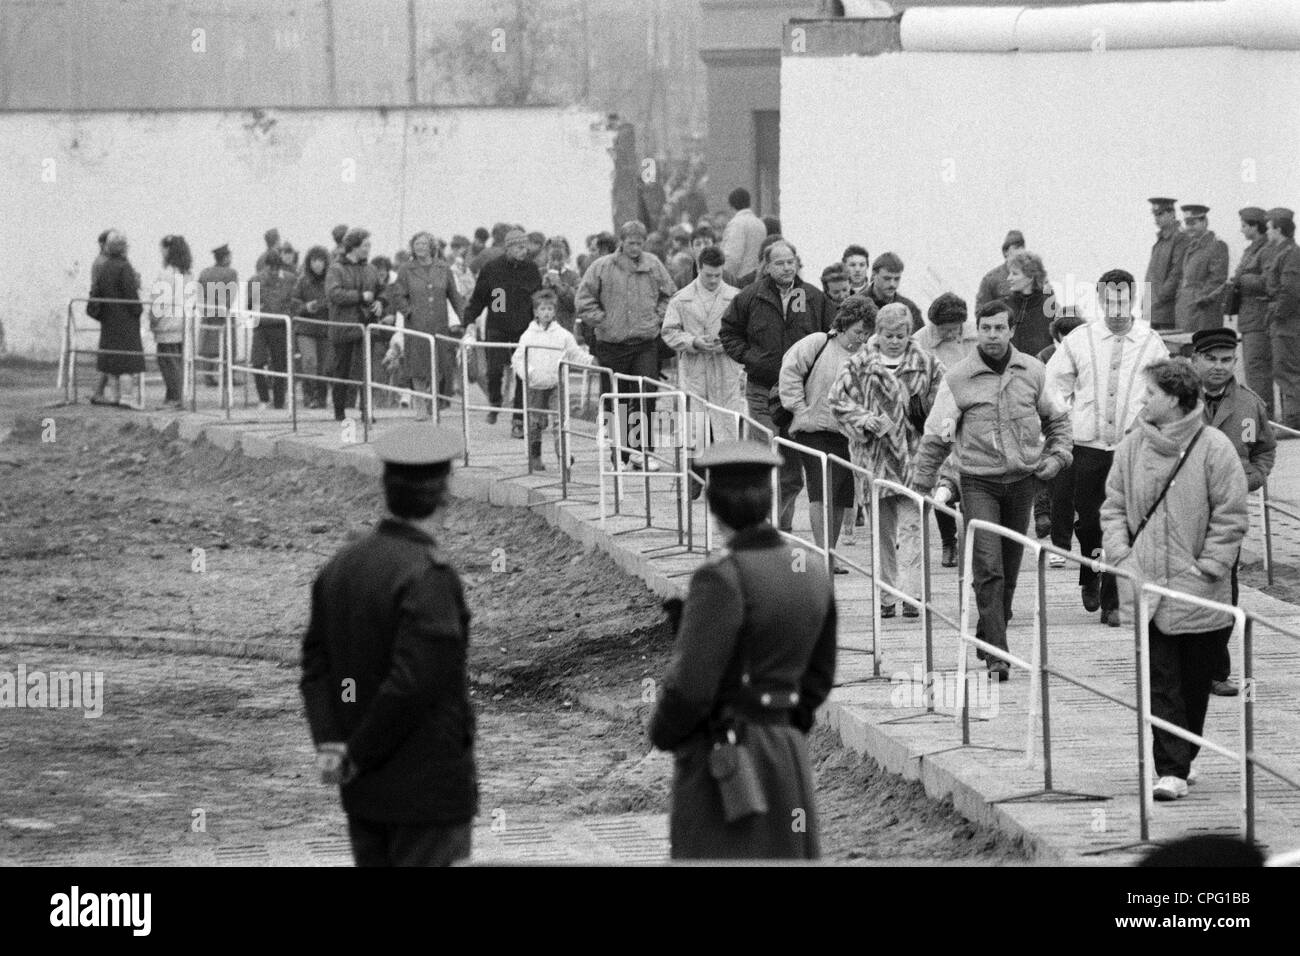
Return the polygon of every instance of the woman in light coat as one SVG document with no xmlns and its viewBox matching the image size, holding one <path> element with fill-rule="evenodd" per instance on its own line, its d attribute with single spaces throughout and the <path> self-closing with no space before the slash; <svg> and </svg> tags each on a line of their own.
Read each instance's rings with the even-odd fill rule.
<svg viewBox="0 0 1300 956">
<path fill-rule="evenodd" d="M 178 235 L 167 235 L 160 242 L 163 268 L 151 287 L 149 319 L 151 332 L 156 344 L 156 360 L 165 385 L 164 408 L 181 408 L 183 393 L 183 345 L 186 322 L 194 329 L 198 313 L 198 290 L 192 275 L 192 254 L 185 239 Z"/>
<path fill-rule="evenodd" d="M 1186 359 L 1167 359 L 1148 367 L 1147 403 L 1139 423 L 1118 445 L 1109 474 L 1101 514 L 1105 560 L 1145 581 L 1227 605 L 1232 603 L 1231 572 L 1248 525 L 1246 476 L 1229 438 L 1204 422 L 1198 375 Z M 1197 735 L 1202 734 L 1215 664 L 1232 632 L 1233 622 L 1229 613 L 1152 595 L 1149 600 L 1151 713 Z M 1157 800 L 1174 800 L 1186 795 L 1191 765 L 1200 748 L 1156 727 L 1153 732 Z M 1169 489 L 1160 504 L 1152 510 L 1167 484 Z M 1183 465 L 1170 485 L 1170 479 L 1181 460 Z"/>
</svg>

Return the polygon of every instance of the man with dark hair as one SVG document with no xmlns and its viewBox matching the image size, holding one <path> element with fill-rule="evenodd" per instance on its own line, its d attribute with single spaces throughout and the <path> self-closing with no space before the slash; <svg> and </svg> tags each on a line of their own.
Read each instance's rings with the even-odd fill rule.
<svg viewBox="0 0 1300 956">
<path fill-rule="evenodd" d="M 282 262 L 282 258 L 278 253 L 280 242 L 280 234 L 276 228 L 271 228 L 264 235 L 264 241 L 267 249 L 257 258 L 254 270 L 255 274 L 264 271 L 270 259 L 270 255 L 274 250 L 277 254 L 275 260 L 278 267 Z"/>
<path fill-rule="evenodd" d="M 979 518 L 1024 535 L 1030 521 L 1038 480 L 1048 481 L 1072 461 L 1069 413 L 1048 383 L 1042 363 L 1012 347 L 1008 305 L 995 299 L 979 309 L 976 321 L 979 339 L 976 353 L 946 370 L 935 403 L 928 416 L 914 472 L 913 486 L 923 495 L 932 492 L 941 465 L 956 446 L 964 517 L 968 523 Z M 1006 622 L 1010 618 L 1023 547 L 1009 539 L 987 533 L 975 535 L 972 580 L 979 616 L 976 638 L 1006 652 Z M 980 646 L 976 653 L 1001 682 L 1009 678 L 1009 663 Z M 999 423 L 1018 423 L 1014 428 L 999 427 Z"/>
<path fill-rule="evenodd" d="M 476 277 L 480 275 L 487 263 L 505 255 L 506 251 L 505 243 L 507 235 L 511 232 L 513 227 L 503 222 L 497 222 L 491 229 L 491 244 L 485 248 L 471 259 L 469 263 L 470 270 Z"/>
<path fill-rule="evenodd" d="M 774 216 L 763 216 L 762 220 L 768 236 L 777 235 L 782 235 L 782 228 L 780 219 Z"/>
<path fill-rule="evenodd" d="M 823 291 L 828 301 L 833 307 L 837 307 L 850 296 L 850 278 L 842 263 L 833 263 L 824 269 L 820 280 Z"/>
<path fill-rule="evenodd" d="M 657 379 L 659 372 L 659 340 L 668 303 L 677 290 L 664 263 L 643 248 L 648 232 L 640 221 L 630 220 L 620 228 L 621 251 L 603 256 L 591 264 L 583 278 L 574 300 L 577 318 L 594 331 L 595 343 L 593 350 L 597 363 L 613 372 Z M 650 472 L 661 468 L 650 452 L 654 451 L 653 432 L 649 422 L 640 422 L 640 438 L 634 438 L 631 409 L 634 404 L 649 416 L 654 416 L 654 399 L 619 399 L 619 442 L 622 460 Z M 608 374 L 602 372 L 604 392 L 643 391 L 641 387 L 621 381 L 608 381 Z M 629 446 L 644 444 L 646 454 L 630 451 Z"/>
<path fill-rule="evenodd" d="M 721 245 L 727 260 L 727 268 L 733 275 L 742 276 L 754 271 L 758 266 L 761 243 L 768 234 L 763 221 L 758 218 L 750 207 L 751 199 L 748 190 L 738 187 L 729 194 L 729 203 L 735 212 L 725 228 Z"/>
<path fill-rule="evenodd" d="M 1300 429 L 1300 251 L 1294 239 L 1295 229 L 1294 214 L 1289 208 L 1277 207 L 1268 211 L 1268 236 L 1273 248 L 1265 279 L 1268 299 L 1267 316 L 1270 329 L 1275 380 L 1281 395 L 1280 420 L 1289 429 Z M 1297 437 L 1289 432 L 1282 432 L 1278 438 L 1285 440 Z"/>
<path fill-rule="evenodd" d="M 1236 450 L 1246 476 L 1248 494 L 1264 486 L 1273 467 L 1276 454 L 1276 438 L 1262 399 L 1246 386 L 1238 384 L 1235 375 L 1239 340 L 1236 332 L 1227 328 L 1198 331 L 1192 339 L 1194 365 L 1202 384 L 1205 423 L 1222 431 Z M 1230 659 L 1226 640 L 1213 673 L 1212 693 L 1222 696 L 1236 696 L 1239 687 L 1229 679 Z M 1233 563 L 1231 575 L 1232 603 L 1238 603 L 1238 560 Z"/>
<path fill-rule="evenodd" d="M 1176 200 L 1168 197 L 1152 197 L 1149 201 L 1158 231 L 1157 239 L 1153 247 L 1145 278 L 1145 294 L 1142 311 L 1152 328 L 1169 330 L 1175 328 L 1175 305 L 1182 259 L 1185 252 L 1188 237 L 1180 228 L 1175 210 Z"/>
<path fill-rule="evenodd" d="M 330 256 L 330 263 L 338 261 L 342 258 L 345 253 L 342 246 L 344 236 L 347 234 L 349 228 L 347 224 L 338 224 L 332 229 L 331 233 L 334 243 Z"/>
<path fill-rule="evenodd" d="M 1010 295 L 1011 289 L 1008 280 L 1008 266 L 1007 261 L 1011 255 L 1026 248 L 1026 239 L 1021 231 L 1012 228 L 1007 234 L 1001 247 L 1004 260 L 1001 264 L 988 272 L 982 279 L 976 297 L 975 306 L 977 310 L 992 299 L 1003 299 Z"/>
<path fill-rule="evenodd" d="M 845 270 L 850 282 L 849 295 L 855 295 L 865 294 L 870 281 L 870 258 L 867 250 L 863 245 L 851 244 L 845 248 L 841 258 L 841 263 Z"/>
<path fill-rule="evenodd" d="M 1179 284 L 1175 301 L 1175 321 L 1177 329 L 1187 332 L 1223 327 L 1223 289 L 1228 277 L 1229 253 L 1226 243 L 1218 239 L 1208 227 L 1209 207 L 1197 204 L 1186 204 L 1181 207 L 1184 214 L 1185 231 L 1188 238 L 1179 272 Z"/>
<path fill-rule="evenodd" d="M 516 343 L 533 319 L 532 296 L 542 285 L 541 275 L 534 261 L 529 257 L 526 232 L 511 228 L 503 237 L 504 254 L 490 257 L 479 272 L 464 318 L 466 324 L 473 322 L 487 309 L 486 342 Z M 501 408 L 503 394 L 503 375 L 510 367 L 511 350 L 499 347 L 490 347 L 486 351 L 488 401 L 495 408 Z M 524 385 L 515 377 L 513 405 L 512 437 L 524 439 L 522 411 L 524 396 Z M 487 424 L 495 424 L 499 413 L 494 410 L 487 414 Z"/>
<path fill-rule="evenodd" d="M 457 430 L 424 423 L 403 425 L 380 436 L 372 445 L 384 465 L 383 486 L 389 514 L 370 535 L 343 548 L 318 574 L 312 590 L 311 617 L 303 642 L 301 690 L 323 783 L 339 784 L 356 866 L 445 866 L 469 857 L 472 820 L 479 807 L 474 756 L 474 716 L 469 697 L 468 658 L 469 613 L 459 575 L 435 540 L 436 514 L 445 504 L 452 460 L 463 453 L 463 440 Z"/>
<path fill-rule="evenodd" d="M 1237 330 L 1241 335 L 1245 380 L 1250 389 L 1263 400 L 1269 419 L 1274 415 L 1274 393 L 1271 350 L 1267 317 L 1267 299 L 1264 276 L 1271 257 L 1271 247 L 1268 240 L 1266 211 L 1259 207 L 1245 207 L 1239 211 L 1242 235 L 1248 242 L 1234 275 L 1226 284 L 1225 315 L 1237 315 Z"/>
<path fill-rule="evenodd" d="M 1103 320 L 1078 327 L 1059 344 L 1046 368 L 1049 382 L 1070 409 L 1073 446 L 1075 531 L 1083 558 L 1101 559 L 1100 510 L 1116 446 L 1138 421 L 1146 402 L 1145 373 L 1151 365 L 1169 357 L 1163 340 L 1148 324 L 1137 325 L 1131 310 L 1136 297 L 1134 276 L 1122 269 L 1104 272 L 1095 286 Z M 1113 574 L 1097 574 L 1088 563 L 1080 565 L 1079 578 L 1083 607 L 1090 613 L 1100 608 L 1102 623 L 1120 627 L 1118 586 Z"/>
<path fill-rule="evenodd" d="M 777 396 L 782 359 L 791 346 L 809 333 L 830 331 L 831 309 L 822 293 L 798 277 L 797 252 L 787 240 L 781 239 L 767 247 L 762 260 L 764 275 L 742 290 L 732 301 L 722 320 L 720 339 L 728 355 L 747 369 L 746 396 L 750 417 L 782 437 L 790 437 L 786 426 L 778 428 L 772 421 L 771 407 Z M 802 469 L 798 455 L 790 455 L 780 469 L 779 530 L 791 531 L 796 498 L 803 487 Z"/>
<path fill-rule="evenodd" d="M 906 305 L 912 317 L 912 333 L 922 330 L 924 323 L 920 309 L 912 300 L 898 294 L 898 289 L 904 269 L 904 265 L 900 257 L 891 252 L 885 252 L 877 257 L 872 265 L 871 280 L 867 292 L 869 296 L 879 309 L 893 302 L 898 302 Z"/>
</svg>

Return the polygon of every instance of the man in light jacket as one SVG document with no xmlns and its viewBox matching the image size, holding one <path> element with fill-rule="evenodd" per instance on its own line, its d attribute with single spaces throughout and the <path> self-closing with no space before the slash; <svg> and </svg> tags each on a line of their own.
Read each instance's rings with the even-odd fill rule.
<svg viewBox="0 0 1300 956">
<path fill-rule="evenodd" d="M 1232 443 L 1221 431 L 1205 424 L 1200 399 L 1202 385 L 1190 361 L 1170 358 L 1148 368 L 1147 399 L 1140 424 L 1118 445 L 1109 475 L 1101 515 L 1106 561 L 1137 576 L 1141 580 L 1226 605 L 1231 602 L 1231 569 L 1248 526 L 1246 478 Z M 1150 614 L 1149 661 L 1152 714 L 1197 735 L 1202 734 L 1216 660 L 1234 625 L 1229 613 L 1151 594 L 1147 610 Z M 1175 800 L 1185 795 L 1197 746 L 1159 728 L 1154 728 L 1155 800 Z"/>
<path fill-rule="evenodd" d="M 714 405 L 745 414 L 746 408 L 741 389 L 742 367 L 727 355 L 720 339 L 721 318 L 739 290 L 723 281 L 725 257 L 719 247 L 709 246 L 701 250 L 698 263 L 699 275 L 675 294 L 669 302 L 661 334 L 663 340 L 678 355 L 678 386 Z M 724 412 L 710 409 L 706 417 L 714 442 L 737 439 L 737 420 Z M 703 475 L 697 472 L 699 479 L 691 482 L 691 499 L 698 498 L 703 489 Z M 701 434 L 692 444 L 691 470 L 696 471 L 693 454 L 705 443 Z"/>
<path fill-rule="evenodd" d="M 1169 356 L 1162 339 L 1147 323 L 1137 323 L 1131 313 L 1137 287 L 1132 274 L 1116 268 L 1101 275 L 1095 289 L 1104 320 L 1082 325 L 1064 338 L 1046 366 L 1050 384 L 1070 408 L 1073 439 L 1075 531 L 1083 558 L 1099 558 L 1101 550 L 1100 507 L 1105 494 L 1105 483 L 1117 445 L 1137 421 L 1146 402 L 1146 369 Z M 1117 628 L 1121 625 L 1117 585 L 1113 574 L 1099 574 L 1087 563 L 1078 568 L 1083 608 L 1091 614 L 1101 608 L 1101 622 Z"/>
<path fill-rule="evenodd" d="M 726 260 L 726 268 L 733 276 L 745 276 L 757 270 L 762 244 L 768 233 L 763 221 L 752 212 L 750 192 L 742 187 L 738 187 L 729 194 L 728 201 L 735 213 L 724 229 L 722 247 Z"/>
<path fill-rule="evenodd" d="M 595 332 L 594 354 L 598 364 L 614 372 L 654 379 L 658 377 L 658 343 L 669 300 L 678 291 L 668 270 L 656 256 L 643 250 L 648 232 L 643 224 L 635 220 L 625 223 L 620 230 L 620 251 L 600 257 L 589 266 L 575 297 L 576 318 Z M 648 453 L 644 462 L 640 451 L 630 452 L 627 446 L 644 444 L 647 452 L 653 451 L 653 435 L 648 422 L 640 423 L 639 437 L 628 429 L 637 419 L 630 419 L 630 406 L 637 403 L 639 412 L 641 399 L 619 399 L 621 460 L 650 471 L 660 471 L 658 463 Z M 632 392 L 644 390 L 627 382 L 613 383 L 603 374 L 603 392 Z M 654 399 L 644 399 L 645 415 L 653 419 Z"/>
</svg>

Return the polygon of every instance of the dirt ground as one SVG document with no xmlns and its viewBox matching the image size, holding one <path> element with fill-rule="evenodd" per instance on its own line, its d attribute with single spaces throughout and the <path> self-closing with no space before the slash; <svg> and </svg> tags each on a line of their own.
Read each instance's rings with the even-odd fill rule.
<svg viewBox="0 0 1300 956">
<path fill-rule="evenodd" d="M 11 366 L 0 380 L 0 400 L 13 428 L 0 446 L 0 633 L 189 635 L 261 639 L 293 651 L 306 624 L 309 584 L 324 559 L 378 517 L 375 481 L 348 470 L 254 459 L 155 432 L 128 410 L 41 408 L 30 390 L 37 372 Z M 76 669 L 105 672 L 105 716 L 88 720 L 75 710 L 1 709 L 0 762 L 8 771 L 0 808 L 0 860 L 68 859 L 82 853 L 272 841 L 310 841 L 345 833 L 336 794 L 315 782 L 294 664 L 230 657 L 0 645 L 0 671 Z M 441 539 L 464 579 L 473 616 L 471 666 L 478 717 L 482 813 L 501 807 L 520 820 L 566 819 L 594 813 L 665 812 L 670 763 L 644 741 L 641 681 L 663 675 L 672 642 L 656 597 L 600 553 L 586 550 L 530 512 L 456 500 L 446 513 Z M 1024 848 L 925 797 L 922 790 L 839 748 L 824 729 L 813 738 L 825 853 L 832 860 L 1020 862 Z M 207 830 L 191 829 L 200 808 Z"/>
</svg>

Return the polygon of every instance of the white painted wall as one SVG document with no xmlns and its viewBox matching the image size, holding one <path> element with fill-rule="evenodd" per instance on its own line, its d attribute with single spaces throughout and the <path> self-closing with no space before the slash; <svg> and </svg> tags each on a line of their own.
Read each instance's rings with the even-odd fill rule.
<svg viewBox="0 0 1300 956">
<path fill-rule="evenodd" d="M 784 232 L 798 245 L 807 278 L 814 279 L 851 241 L 865 242 L 872 256 L 891 248 L 906 261 L 902 291 L 925 306 L 939 291 L 954 290 L 972 302 L 980 277 L 1001 260 L 1000 245 L 1008 228 L 1021 228 L 1059 286 L 1068 273 L 1089 284 L 1107 268 L 1122 267 L 1142 278 L 1155 234 L 1146 197 L 1162 194 L 1211 206 L 1210 228 L 1227 241 L 1235 264 L 1243 247 L 1236 210 L 1247 205 L 1300 207 L 1300 52 L 1225 47 L 1048 53 L 906 52 L 868 57 L 782 59 L 782 218 Z"/>
<path fill-rule="evenodd" d="M 0 223 L 4 223 L 7 266 L 0 273 L 0 317 L 11 353 L 46 358 L 56 357 L 68 298 L 87 294 L 97 235 L 110 225 L 126 230 L 132 262 L 147 280 L 160 269 L 158 242 L 167 233 L 183 234 L 195 252 L 196 270 L 212 263 L 210 249 L 229 242 L 240 278 L 247 278 L 264 245 L 261 234 L 274 225 L 302 254 L 312 244 L 330 245 L 330 229 L 340 221 L 372 230 L 374 254 L 391 255 L 421 228 L 447 239 L 501 219 L 568 238 L 577 253 L 586 234 L 611 227 L 612 139 L 601 115 L 547 108 L 472 109 L 269 111 L 259 124 L 252 113 L 212 111 L 141 113 L 0 113 Z"/>
</svg>

